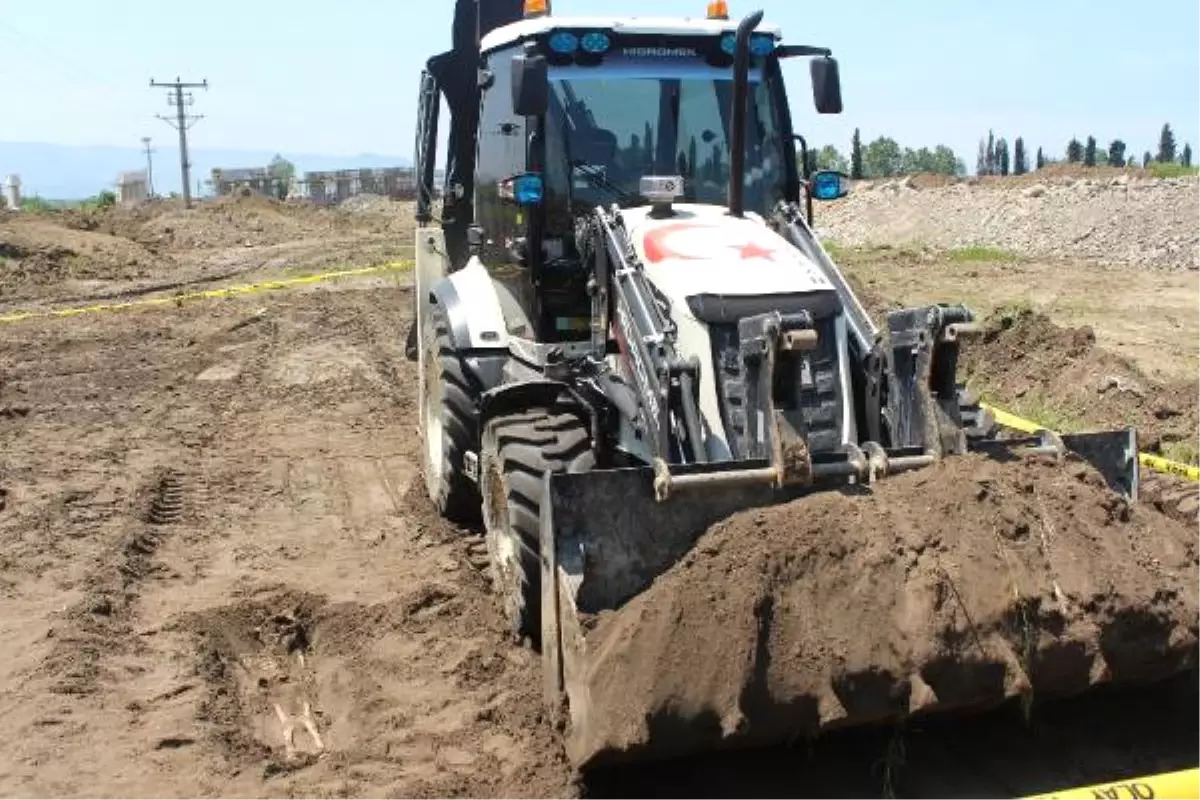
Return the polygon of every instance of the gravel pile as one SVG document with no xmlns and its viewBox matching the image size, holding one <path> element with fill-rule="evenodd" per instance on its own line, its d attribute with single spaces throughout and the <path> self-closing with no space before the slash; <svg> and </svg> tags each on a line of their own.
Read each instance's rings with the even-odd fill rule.
<svg viewBox="0 0 1200 800">
<path fill-rule="evenodd" d="M 825 237 L 840 245 L 855 246 L 912 242 L 945 249 L 987 245 L 1031 258 L 1086 260 L 1111 264 L 1194 270 L 1200 268 L 1200 185 L 1196 178 L 1144 179 L 1120 175 L 1099 180 L 1068 178 L 1041 183 L 963 182 L 926 189 L 913 179 L 857 183 L 848 198 L 818 207 L 816 224 Z"/>
</svg>

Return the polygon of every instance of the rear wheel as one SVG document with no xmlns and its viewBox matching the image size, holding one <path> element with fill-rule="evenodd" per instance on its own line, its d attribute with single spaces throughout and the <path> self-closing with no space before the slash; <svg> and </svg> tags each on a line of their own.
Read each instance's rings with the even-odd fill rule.
<svg viewBox="0 0 1200 800">
<path fill-rule="evenodd" d="M 488 423 L 483 434 L 480 469 L 480 490 L 483 497 L 483 513 L 494 580 L 514 635 L 520 638 L 528 637 L 534 648 L 540 647 L 541 619 L 540 514 L 544 472 L 575 473 L 590 471 L 595 465 L 588 421 L 570 404 L 557 404 L 552 407 L 541 407 L 495 418 Z"/>
<path fill-rule="evenodd" d="M 421 388 L 421 434 L 423 438 L 423 468 L 428 494 L 440 513 L 455 522 L 470 523 L 479 520 L 480 496 L 477 486 L 465 474 L 464 455 L 473 448 L 477 436 L 478 419 L 475 401 L 476 391 L 472 388 L 464 363 L 452 346 L 448 321 L 442 308 L 434 303 L 423 326 Z"/>
</svg>

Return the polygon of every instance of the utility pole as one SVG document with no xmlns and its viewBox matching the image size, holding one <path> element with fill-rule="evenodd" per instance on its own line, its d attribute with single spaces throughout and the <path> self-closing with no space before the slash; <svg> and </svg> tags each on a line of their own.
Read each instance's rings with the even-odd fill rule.
<svg viewBox="0 0 1200 800">
<path fill-rule="evenodd" d="M 159 83 L 151 79 L 150 86 L 174 89 L 174 94 L 168 94 L 168 104 L 173 105 L 177 111 L 175 120 L 161 115 L 156 116 L 176 128 L 179 132 L 182 190 L 185 208 L 191 208 L 190 173 L 186 131 L 198 120 L 204 117 L 200 115 L 190 116 L 186 114 L 186 106 L 193 104 L 193 96 L 189 91 L 185 96 L 184 89 L 193 88 L 209 88 L 206 79 L 200 83 L 191 83 L 183 82 L 177 77 L 176 81 Z"/>
<path fill-rule="evenodd" d="M 154 196 L 153 172 L 152 163 L 152 155 L 155 151 L 150 148 L 151 138 L 147 136 L 141 138 L 144 148 L 144 152 L 146 156 L 148 180 L 148 193 L 150 197 Z"/>
</svg>

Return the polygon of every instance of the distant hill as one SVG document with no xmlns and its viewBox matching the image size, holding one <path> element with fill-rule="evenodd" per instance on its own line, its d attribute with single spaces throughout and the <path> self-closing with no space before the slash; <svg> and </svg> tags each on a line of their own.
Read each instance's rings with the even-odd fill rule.
<svg viewBox="0 0 1200 800">
<path fill-rule="evenodd" d="M 91 196 L 104 189 L 113 188 L 118 172 L 145 168 L 145 156 L 138 147 L 80 146 L 18 142 L 0 142 L 0 180 L 12 172 L 21 176 L 23 195 L 68 200 Z M 198 149 L 191 150 L 193 193 L 197 180 L 207 181 L 213 168 L 257 167 L 266 165 L 277 152 L 294 164 L 298 173 L 322 170 L 410 166 L 411 158 L 392 155 L 366 154 L 347 156 L 262 150 Z M 153 160 L 155 192 L 164 194 L 180 190 L 180 172 L 178 146 L 155 140 Z"/>
</svg>

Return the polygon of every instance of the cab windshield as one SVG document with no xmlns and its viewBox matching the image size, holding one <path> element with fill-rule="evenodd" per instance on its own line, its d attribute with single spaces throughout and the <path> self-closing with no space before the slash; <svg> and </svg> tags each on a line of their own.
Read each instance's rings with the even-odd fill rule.
<svg viewBox="0 0 1200 800">
<path fill-rule="evenodd" d="M 732 69 L 713 68 L 700 59 L 638 59 L 614 55 L 597 68 L 573 66 L 550 69 L 551 101 L 546 121 L 546 200 L 551 217 L 573 216 L 603 204 L 635 205 L 646 202 L 638 194 L 643 175 L 677 175 L 685 178 L 681 202 L 723 204 L 727 201 L 730 162 Z M 769 86 L 760 68 L 751 68 L 747 119 L 745 208 L 765 214 L 784 194 L 787 175 L 781 129 Z"/>
</svg>

